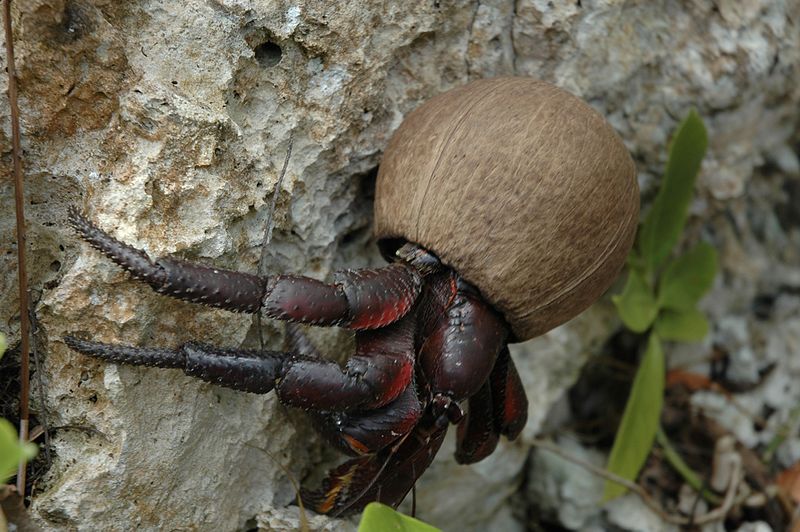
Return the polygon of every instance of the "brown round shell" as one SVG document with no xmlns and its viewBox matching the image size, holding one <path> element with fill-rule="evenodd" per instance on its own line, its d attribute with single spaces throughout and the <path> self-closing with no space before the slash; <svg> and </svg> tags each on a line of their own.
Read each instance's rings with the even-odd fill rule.
<svg viewBox="0 0 800 532">
<path fill-rule="evenodd" d="M 434 97 L 407 116 L 389 143 L 378 174 L 375 207 L 375 232 L 385 249 L 400 238 L 426 247 L 478 288 L 489 302 L 506 317 L 518 341 L 535 337 L 579 314 L 606 291 L 618 274 L 632 245 L 638 220 L 639 196 L 634 164 L 624 144 L 604 118 L 579 98 L 550 84 L 528 78 L 508 77 L 476 81 Z"/>
</svg>

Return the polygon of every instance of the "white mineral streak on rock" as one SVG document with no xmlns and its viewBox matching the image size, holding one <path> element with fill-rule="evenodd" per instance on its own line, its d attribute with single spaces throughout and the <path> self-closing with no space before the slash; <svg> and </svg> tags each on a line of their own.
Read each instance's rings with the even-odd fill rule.
<svg viewBox="0 0 800 532">
<path fill-rule="evenodd" d="M 387 140 L 404 115 L 430 96 L 478 77 L 515 73 L 550 80 L 583 96 L 608 117 L 635 155 L 646 198 L 659 182 L 670 132 L 690 107 L 696 107 L 709 125 L 711 145 L 689 224 L 696 237 L 701 227 L 719 248 L 726 276 L 706 303 L 714 321 L 727 315 L 744 316 L 751 334 L 742 338 L 746 377 L 770 361 L 779 364 L 770 379 L 786 378 L 784 395 L 758 392 L 743 400 L 751 410 L 800 398 L 798 350 L 800 311 L 780 294 L 800 285 L 800 195 L 781 175 L 753 170 L 769 160 L 781 171 L 797 174 L 796 131 L 800 106 L 800 38 L 797 27 L 798 0 L 655 2 L 509 0 L 408 2 L 320 2 L 277 0 L 100 1 L 30 0 L 14 4 L 28 197 L 29 274 L 38 304 L 46 386 L 44 410 L 51 425 L 87 427 L 55 433 L 55 465 L 38 484 L 31 511 L 47 530 L 191 529 L 238 530 L 256 523 L 268 530 L 295 528 L 287 504 L 295 495 L 276 459 L 300 479 L 319 470 L 323 447 L 301 414 L 277 406 L 275 399 L 214 388 L 173 371 L 106 366 L 69 351 L 58 338 L 70 332 L 103 341 L 169 347 L 194 339 L 233 347 L 256 340 L 251 318 L 170 301 L 153 294 L 76 239 L 64 225 L 67 205 L 78 205 L 103 227 L 155 255 L 171 253 L 225 267 L 256 271 L 266 211 L 291 131 L 295 137 L 292 159 L 278 203 L 276 234 L 270 250 L 270 271 L 299 271 L 322 279 L 334 268 L 374 265 L 380 262 L 368 237 L 370 219 L 369 180 Z M 581 365 L 616 326 L 606 305 L 514 352 L 532 403 L 522 443 L 507 445 L 484 465 L 457 468 L 446 449 L 419 488 L 460 483 L 457 503 L 433 488 L 420 503 L 433 523 L 451 531 L 519 527 L 508 501 L 521 476 L 527 441 L 539 430 L 548 410 L 574 380 Z M 0 219 L 5 253 L 0 252 L 3 318 L 14 340 L 17 328 L 13 216 Z M 8 107 L 1 106 L 2 174 L 10 174 Z M 784 407 L 761 435 L 737 429 L 746 442 L 762 441 L 789 418 Z M 749 312 L 756 295 L 775 295 L 768 318 L 756 319 Z M 281 48 L 277 64 L 260 63 L 255 49 L 268 42 Z M 335 355 L 352 348 L 336 334 L 319 333 Z M 780 461 L 796 459 L 799 445 L 791 440 L 778 451 Z M 269 347 L 281 347 L 280 328 L 267 325 Z M 696 407 L 725 409 L 724 400 L 697 399 Z M 1 196 L 4 213 L 13 212 L 7 179 Z M 311 526 L 324 530 L 341 526 L 316 517 Z M 740 423 L 732 413 L 720 415 L 721 422 Z"/>
<path fill-rule="evenodd" d="M 286 15 L 286 20 L 284 24 L 281 29 L 283 35 L 288 36 L 295 30 L 300 23 L 301 8 L 298 6 L 292 6 L 287 9 Z"/>
</svg>

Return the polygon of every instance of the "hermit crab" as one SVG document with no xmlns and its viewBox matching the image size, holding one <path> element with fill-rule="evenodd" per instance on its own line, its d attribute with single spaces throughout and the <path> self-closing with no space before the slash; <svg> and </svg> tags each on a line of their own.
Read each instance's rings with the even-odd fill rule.
<svg viewBox="0 0 800 532">
<path fill-rule="evenodd" d="M 388 144 L 377 176 L 374 232 L 388 265 L 377 269 L 340 271 L 328 283 L 296 275 L 258 276 L 198 265 L 171 258 L 150 259 L 145 253 L 111 237 L 73 209 L 69 221 L 83 239 L 160 294 L 238 312 L 262 312 L 270 318 L 320 326 L 337 326 L 355 330 L 356 352 L 343 365 L 321 358 L 296 328 L 289 328 L 289 352 L 246 350 L 191 343 L 172 349 L 111 345 L 66 336 L 65 343 L 74 350 L 115 363 L 180 369 L 190 376 L 252 394 L 275 391 L 281 403 L 306 410 L 322 436 L 352 458 L 330 472 L 319 490 L 301 493 L 306 504 L 321 513 L 343 514 L 358 512 L 371 500 L 397 506 L 433 460 L 451 423 L 457 425 L 457 461 L 475 463 L 492 453 L 500 437 L 517 438 L 527 418 L 527 398 L 506 345 L 535 337 L 576 316 L 600 296 L 615 279 L 631 247 L 638 218 L 638 191 L 632 159 L 611 126 L 584 101 L 555 86 L 528 78 L 510 77 L 476 81 L 435 97 L 407 116 Z"/>
</svg>

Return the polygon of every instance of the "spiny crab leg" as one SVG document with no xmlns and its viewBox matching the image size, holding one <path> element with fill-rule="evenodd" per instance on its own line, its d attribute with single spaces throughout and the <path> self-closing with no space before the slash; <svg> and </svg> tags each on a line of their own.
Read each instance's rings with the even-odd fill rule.
<svg viewBox="0 0 800 532">
<path fill-rule="evenodd" d="M 261 309 L 272 318 L 318 325 L 336 325 L 358 330 L 379 328 L 394 322 L 408 312 L 419 295 L 422 284 L 422 274 L 417 269 L 402 261 L 377 269 L 351 270 L 336 272 L 332 284 L 297 275 L 281 275 L 265 278 L 250 274 L 214 268 L 169 258 L 152 259 L 144 252 L 116 239 L 100 229 L 75 209 L 70 208 L 69 221 L 83 239 L 130 273 L 135 278 L 145 282 L 159 293 L 182 300 L 200 303 L 232 311 L 253 313 Z"/>
<path fill-rule="evenodd" d="M 102 343 L 89 341 L 67 336 L 63 339 L 70 348 L 83 354 L 102 359 L 113 363 L 151 367 L 180 369 L 186 374 L 214 384 L 252 393 L 266 393 L 274 389 L 276 376 L 280 374 L 283 363 L 283 353 L 271 351 L 260 352 L 241 350 L 227 350 L 208 345 L 195 343 L 187 343 L 174 350 L 147 348 Z"/>
<path fill-rule="evenodd" d="M 303 356 L 271 351 L 256 351 L 224 349 L 198 343 L 187 343 L 174 350 L 145 348 L 99 343 L 67 336 L 63 339 L 69 347 L 84 354 L 116 363 L 150 367 L 182 369 L 185 374 L 214 384 L 248 392 L 262 394 L 277 388 L 279 400 L 291 406 L 298 406 L 291 389 L 281 385 L 282 380 L 298 369 L 307 376 L 307 385 L 320 384 L 313 382 L 321 375 L 325 376 L 326 369 L 336 369 L 336 364 Z M 302 395 L 311 397 L 302 404 L 312 410 L 311 415 L 316 421 L 315 428 L 338 448 L 349 455 L 371 454 L 389 445 L 401 435 L 413 429 L 423 412 L 423 406 L 417 397 L 414 385 L 408 382 L 399 397 L 379 408 L 350 412 L 314 411 L 314 406 L 331 406 L 324 401 L 314 401 L 315 395 L 307 389 L 301 390 Z M 329 395 L 335 396 L 341 388 L 331 388 Z M 314 377 L 313 372 L 321 372 Z"/>
<path fill-rule="evenodd" d="M 99 343 L 68 336 L 63 339 L 69 347 L 84 354 L 117 363 L 181 369 L 186 374 L 212 383 L 238 390 L 256 393 L 266 393 L 275 388 L 281 403 L 310 410 L 342 411 L 380 408 L 394 401 L 412 381 L 414 368 L 414 315 L 409 315 L 397 322 L 379 330 L 362 332 L 364 336 L 357 341 L 356 353 L 342 366 L 333 361 L 296 354 L 273 351 L 251 351 L 240 349 L 223 349 L 198 343 L 187 343 L 175 349 L 156 349 Z"/>
<path fill-rule="evenodd" d="M 234 311 L 255 313 L 260 308 L 265 289 L 265 280 L 250 274 L 223 270 L 196 265 L 167 258 L 152 260 L 144 252 L 116 239 L 97 227 L 72 206 L 69 211 L 68 221 L 84 240 L 131 274 L 134 278 L 146 282 L 156 291 L 162 294 L 192 302 L 197 302 Z"/>
</svg>

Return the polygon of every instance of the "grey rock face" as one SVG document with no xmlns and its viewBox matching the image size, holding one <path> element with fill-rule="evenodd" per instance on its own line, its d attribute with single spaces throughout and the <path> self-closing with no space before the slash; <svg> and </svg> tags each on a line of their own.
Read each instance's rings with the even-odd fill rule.
<svg viewBox="0 0 800 532">
<path fill-rule="evenodd" d="M 228 268 L 256 272 L 267 207 L 274 192 L 278 194 L 276 235 L 268 251 L 270 271 L 290 271 L 323 278 L 336 268 L 369 266 L 380 262 L 369 238 L 372 176 L 387 140 L 406 113 L 431 96 L 475 78 L 514 73 L 549 80 L 583 97 L 608 117 L 637 158 L 644 194 L 651 192 L 664 163 L 668 134 L 688 108 L 695 106 L 710 126 L 711 149 L 693 211 L 695 231 L 709 226 L 725 254 L 726 281 L 713 296 L 720 317 L 742 308 L 765 286 L 753 278 L 767 267 L 773 243 L 782 249 L 777 279 L 798 284 L 799 223 L 789 228 L 767 213 L 755 218 L 769 239 L 741 239 L 720 219 L 725 211 L 749 229 L 747 189 L 771 205 L 780 186 L 752 178 L 754 168 L 769 162 L 783 176 L 799 171 L 791 145 L 800 107 L 800 43 L 797 0 L 657 2 L 506 0 L 479 1 L 353 2 L 232 0 L 188 1 L 30 0 L 13 4 L 21 101 L 31 277 L 43 360 L 44 402 L 34 407 L 54 427 L 55 463 L 38 486 L 31 511 L 46 528 L 67 530 L 188 529 L 294 528 L 297 515 L 283 508 L 295 495 L 281 464 L 297 479 L 321 470 L 323 448 L 302 415 L 279 406 L 274 397 L 239 394 L 193 381 L 177 372 L 103 365 L 69 351 L 59 339 L 69 332 L 108 342 L 169 346 L 195 339 L 227 346 L 253 345 L 257 336 L 252 318 L 167 300 L 148 291 L 78 241 L 64 225 L 66 207 L 77 204 L 105 229 L 154 255 L 171 254 Z M 523 456 L 551 405 L 575 379 L 580 365 L 617 325 L 606 307 L 602 307 L 516 352 L 531 398 L 530 425 L 510 456 Z M 507 502 L 522 474 L 524 459 L 511 460 L 519 475 L 505 467 L 462 469 L 444 455 L 420 486 L 446 486 L 449 479 L 498 487 L 487 507 L 485 489 L 460 491 L 458 505 L 477 509 L 462 514 L 441 501 L 449 489 L 428 491 L 419 515 L 448 530 L 485 529 L 487 523 L 517 522 Z M 2 181 L 0 312 L 14 341 L 18 322 L 11 184 Z M 9 109 L 0 105 L 0 163 L 4 176 L 10 172 Z M 317 338 L 333 356 L 347 354 L 347 338 L 322 332 Z M 273 190 L 292 133 L 295 147 L 282 190 Z M 269 347 L 281 347 L 281 327 L 265 325 Z M 744 261 L 743 241 L 760 247 Z M 333 529 L 337 525 L 315 519 L 311 527 Z"/>
</svg>

